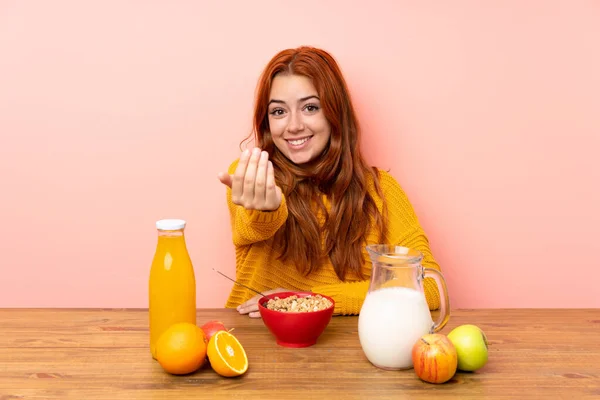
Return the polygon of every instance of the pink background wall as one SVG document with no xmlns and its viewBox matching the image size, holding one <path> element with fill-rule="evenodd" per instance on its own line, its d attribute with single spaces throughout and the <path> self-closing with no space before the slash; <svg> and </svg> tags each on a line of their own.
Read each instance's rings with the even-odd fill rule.
<svg viewBox="0 0 600 400">
<path fill-rule="evenodd" d="M 211 270 L 211 266 L 234 275 L 234 258 L 222 185 L 215 176 L 238 155 L 238 142 L 249 132 L 254 86 L 264 64 L 280 49 L 309 43 L 329 50 L 338 59 L 349 81 L 364 129 L 364 149 L 370 161 L 392 172 L 407 191 L 420 217 L 448 281 L 453 307 L 598 307 L 600 216 L 600 3 L 592 1 L 421 1 L 299 1 L 179 2 L 146 1 L 0 1 L 0 252 L 0 307 L 147 307 L 147 277 L 156 242 L 155 220 L 169 216 L 188 219 L 187 241 L 197 274 L 199 307 L 222 307 L 231 284 Z"/>
</svg>

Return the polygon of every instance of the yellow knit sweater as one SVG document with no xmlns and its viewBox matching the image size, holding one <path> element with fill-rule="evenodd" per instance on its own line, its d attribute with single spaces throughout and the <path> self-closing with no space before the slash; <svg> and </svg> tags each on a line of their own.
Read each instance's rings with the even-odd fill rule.
<svg viewBox="0 0 600 400">
<path fill-rule="evenodd" d="M 236 254 L 236 277 L 238 281 L 259 291 L 265 291 L 277 288 L 306 291 L 328 295 L 335 300 L 335 314 L 355 315 L 359 313 L 369 287 L 369 280 L 360 280 L 350 277 L 345 283 L 338 278 L 330 261 L 325 257 L 326 263 L 314 273 L 306 277 L 299 273 L 293 264 L 285 264 L 278 259 L 273 249 L 273 237 L 286 220 L 288 212 L 284 195 L 280 207 L 274 211 L 247 210 L 231 201 L 231 189 L 227 188 L 227 201 L 231 219 L 232 231 Z M 420 251 L 423 255 L 422 266 L 440 270 L 430 250 L 428 240 L 406 195 L 395 179 L 385 171 L 379 170 L 380 183 L 388 209 L 388 224 L 387 243 L 400 245 Z M 256 295 L 253 292 L 235 283 L 226 304 L 227 308 L 234 308 Z M 439 307 L 439 295 L 435 282 L 430 277 L 424 280 L 424 291 L 430 309 L 434 310 Z M 365 249 L 363 250 L 365 262 L 363 268 L 363 275 L 369 279 L 371 273 L 371 263 Z M 375 200 L 377 207 L 381 212 L 382 202 L 371 183 L 369 190 Z M 368 240 L 368 244 L 378 244 L 377 234 L 373 231 Z M 229 173 L 233 174 L 237 166 L 238 159 L 230 166 Z M 325 206 L 329 208 L 328 199 L 324 199 Z"/>
</svg>

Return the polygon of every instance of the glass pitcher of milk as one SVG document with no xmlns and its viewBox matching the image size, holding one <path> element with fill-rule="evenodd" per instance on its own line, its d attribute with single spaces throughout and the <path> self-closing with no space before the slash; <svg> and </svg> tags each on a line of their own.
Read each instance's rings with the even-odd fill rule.
<svg viewBox="0 0 600 400">
<path fill-rule="evenodd" d="M 384 245 L 369 245 L 367 249 L 373 265 L 369 289 L 359 315 L 358 329 L 360 344 L 368 360 L 377 367 L 390 370 L 409 369 L 413 367 L 412 358 L 412 348 L 416 341 L 423 335 L 441 330 L 449 320 L 450 309 L 445 279 L 439 271 L 421 266 L 422 254 L 415 250 L 400 246 Z M 441 300 L 439 319 L 434 323 L 424 294 L 423 282 L 426 277 L 432 277 L 438 285 Z"/>
</svg>

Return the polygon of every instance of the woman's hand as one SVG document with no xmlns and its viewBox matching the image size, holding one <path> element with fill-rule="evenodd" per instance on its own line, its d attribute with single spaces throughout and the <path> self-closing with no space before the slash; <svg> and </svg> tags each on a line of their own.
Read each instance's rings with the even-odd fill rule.
<svg viewBox="0 0 600 400">
<path fill-rule="evenodd" d="M 237 311 L 241 314 L 249 314 L 249 317 L 254 318 L 261 318 L 260 313 L 258 310 L 258 300 L 263 296 L 257 295 L 237 307 Z M 292 290 L 280 288 L 268 291 L 261 292 L 266 295 L 276 293 L 287 292 Z"/>
<path fill-rule="evenodd" d="M 268 160 L 268 153 L 255 147 L 252 151 L 246 150 L 242 153 L 234 175 L 230 175 L 226 173 L 220 173 L 218 176 L 220 181 L 232 189 L 231 197 L 234 204 L 240 205 L 249 210 L 273 211 L 278 209 L 282 200 L 282 190 L 276 185 L 274 175 L 274 168 L 272 162 Z"/>
</svg>

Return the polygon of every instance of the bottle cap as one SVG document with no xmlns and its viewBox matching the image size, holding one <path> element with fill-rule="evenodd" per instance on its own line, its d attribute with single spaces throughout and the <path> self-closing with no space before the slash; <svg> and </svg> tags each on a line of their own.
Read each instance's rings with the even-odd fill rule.
<svg viewBox="0 0 600 400">
<path fill-rule="evenodd" d="M 184 228 L 186 224 L 186 221 L 181 219 L 163 219 L 156 222 L 156 228 L 159 230 L 180 230 Z"/>
</svg>

